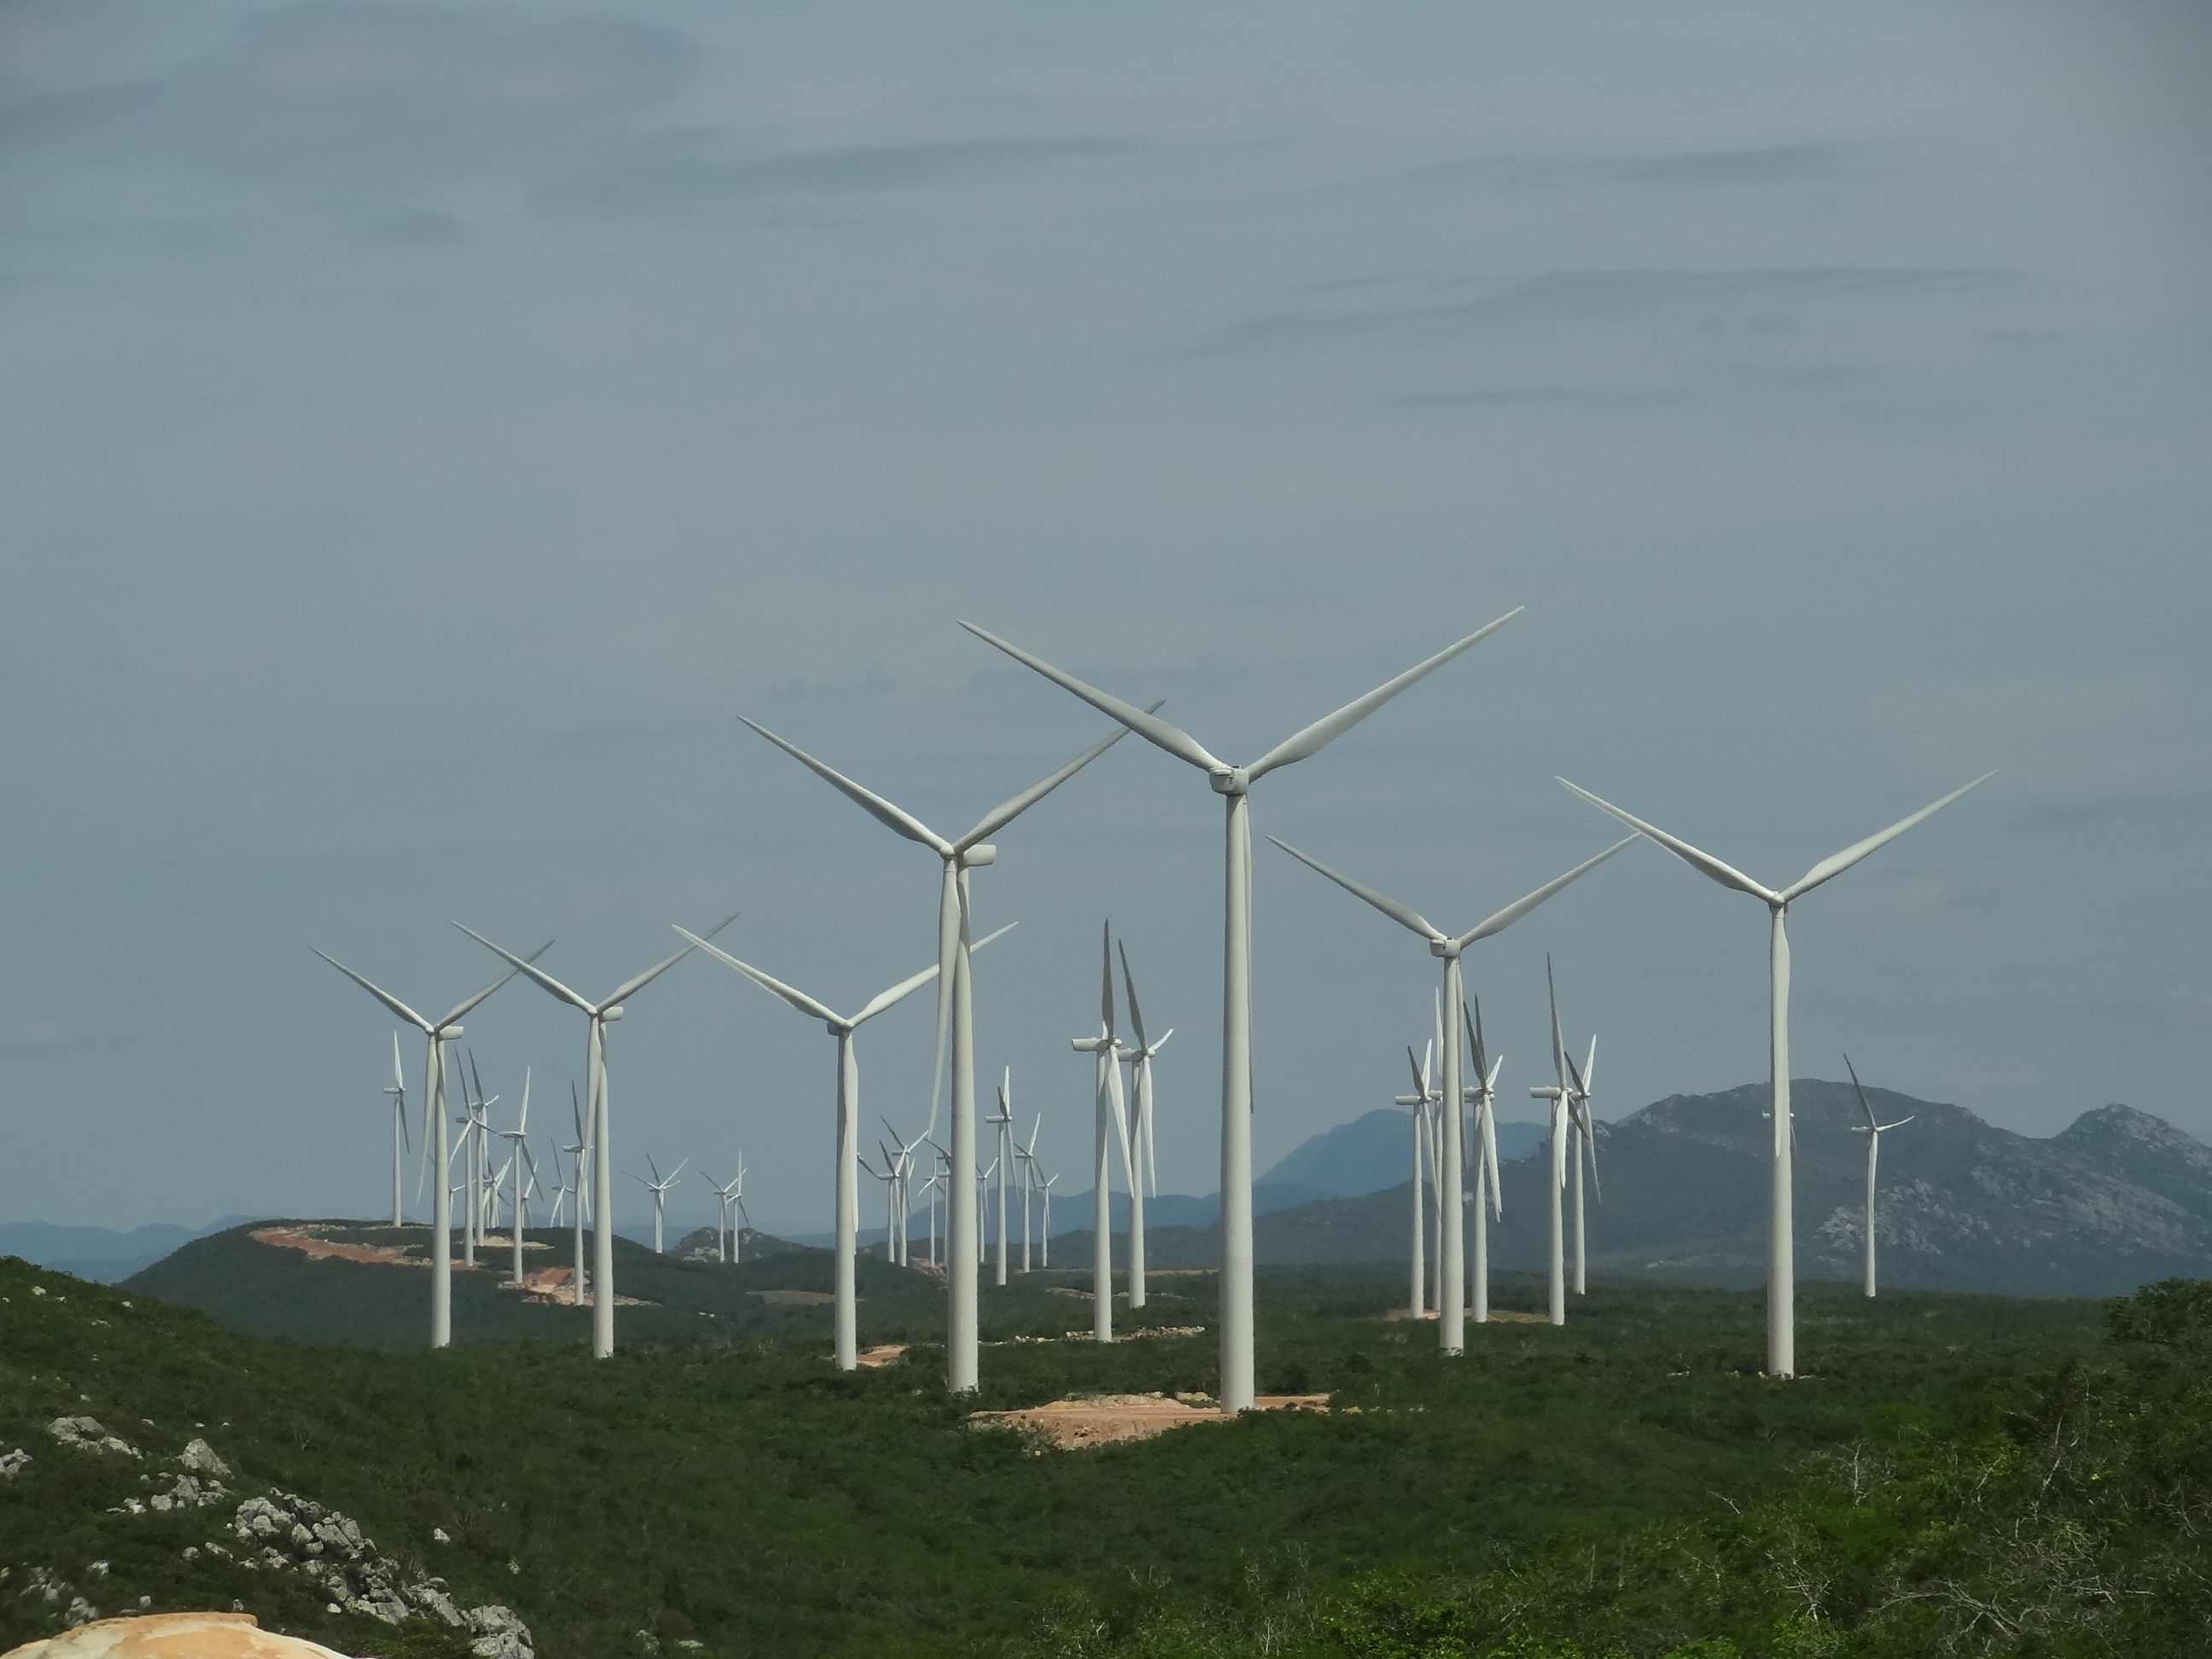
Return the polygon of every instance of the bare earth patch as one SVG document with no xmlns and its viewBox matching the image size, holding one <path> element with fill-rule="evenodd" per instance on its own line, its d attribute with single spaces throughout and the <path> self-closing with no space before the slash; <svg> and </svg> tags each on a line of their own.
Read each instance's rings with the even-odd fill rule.
<svg viewBox="0 0 2212 1659">
<path fill-rule="evenodd" d="M 260 1245 L 297 1250 L 313 1260 L 335 1259 L 374 1265 L 390 1265 L 427 1269 L 431 1265 L 427 1254 L 418 1254 L 413 1245 L 386 1246 L 336 1240 L 325 1237 L 328 1229 L 318 1223 L 293 1227 L 273 1226 L 256 1230 L 249 1236 Z M 567 1289 L 573 1270 L 563 1265 L 526 1272 L 520 1290 L 530 1301 L 546 1305 L 569 1306 Z M 512 1238 L 491 1234 L 480 1244 L 480 1261 L 471 1265 L 456 1257 L 450 1264 L 453 1272 L 501 1271 L 511 1263 Z M 649 1306 L 657 1304 L 617 1293 L 617 1306 Z M 525 1252 L 545 1251 L 552 1248 L 540 1242 L 525 1239 Z M 501 1290 L 518 1290 L 503 1270 L 498 1285 Z"/>
<path fill-rule="evenodd" d="M 1540 1314 L 1492 1309 L 1488 1314 L 1487 1322 L 1493 1324 L 1508 1323 L 1545 1324 L 1548 1322 L 1547 1316 Z M 1395 1308 L 1381 1316 L 1385 1322 L 1407 1322 L 1415 1317 L 1406 1308 Z M 1435 1322 L 1440 1316 L 1434 1310 L 1429 1310 L 1418 1316 L 1423 1320 Z M 1474 1322 L 1470 1316 L 1467 1323 L 1472 1326 Z"/>
<path fill-rule="evenodd" d="M 1229 1422 L 1234 1418 L 1205 1396 L 1137 1394 L 1060 1400 L 1043 1406 L 1012 1411 L 973 1413 L 970 1425 L 1012 1427 L 1049 1441 L 1062 1450 L 1153 1437 L 1172 1429 L 1195 1424 Z M 1259 1395 L 1255 1410 L 1328 1410 L 1328 1395 Z"/>
<path fill-rule="evenodd" d="M 856 1364 L 862 1368 L 880 1368 L 895 1363 L 906 1351 L 906 1344 L 883 1345 L 860 1353 L 856 1358 Z"/>
</svg>

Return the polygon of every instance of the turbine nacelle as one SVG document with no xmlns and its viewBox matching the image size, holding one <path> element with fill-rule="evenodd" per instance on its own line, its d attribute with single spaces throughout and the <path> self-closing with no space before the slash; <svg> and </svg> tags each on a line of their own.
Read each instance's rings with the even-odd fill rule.
<svg viewBox="0 0 2212 1659">
<path fill-rule="evenodd" d="M 1224 796 L 1236 796 L 1248 793 L 1251 781 L 1249 768 L 1235 767 L 1218 769 L 1209 769 L 1208 776 L 1210 784 L 1214 792 Z"/>
<path fill-rule="evenodd" d="M 607 1024 L 617 1022 L 623 1017 L 623 1007 L 620 1005 L 615 1005 L 602 1011 L 599 1017 L 601 1024 Z"/>
<path fill-rule="evenodd" d="M 971 868 L 989 866 L 996 861 L 997 849 L 993 843 L 980 843 L 960 851 L 956 856 L 962 867 Z"/>
</svg>

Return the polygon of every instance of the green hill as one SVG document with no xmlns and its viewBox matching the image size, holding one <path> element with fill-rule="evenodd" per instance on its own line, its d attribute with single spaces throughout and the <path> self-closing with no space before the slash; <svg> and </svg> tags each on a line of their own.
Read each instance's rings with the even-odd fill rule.
<svg viewBox="0 0 2212 1659">
<path fill-rule="evenodd" d="M 947 1399 L 934 1348 L 872 1372 L 835 1374 L 817 1335 L 637 1336 L 596 1363 L 574 1337 L 460 1342 L 449 1350 L 265 1342 L 222 1329 L 206 1315 L 4 1260 L 0 1281 L 0 1644 L 24 1640 L 98 1611 L 234 1605 L 348 1653 L 459 1659 L 468 1643 L 433 1609 L 394 1626 L 330 1601 L 297 1537 L 286 1554 L 238 1537 L 233 1517 L 274 1492 L 291 1513 L 340 1511 L 392 1574 L 461 1608 L 513 1607 L 546 1659 L 698 1651 L 709 1655 L 1433 1655 L 1725 1654 L 1685 1643 L 1728 1637 L 1749 1656 L 2026 1651 L 2007 1634 L 2033 1626 L 2050 1654 L 2185 1652 L 2211 1611 L 2200 1516 L 2212 1502 L 2200 1310 L 2139 1298 L 2129 1352 L 2106 1350 L 2095 1304 L 1904 1293 L 1872 1306 L 1844 1290 L 1810 1287 L 1801 1303 L 1806 1382 L 1761 1381 L 1755 1296 L 1640 1286 L 1577 1303 L 1572 1327 L 1492 1326 L 1456 1361 L 1435 1355 L 1432 1329 L 1376 1317 L 1397 1288 L 1387 1269 L 1269 1270 L 1260 1280 L 1262 1388 L 1328 1390 L 1328 1413 L 1272 1413 L 1089 1452 L 1061 1454 L 965 1424 L 969 1405 L 1017 1406 L 1080 1391 L 1205 1389 L 1212 1383 L 1212 1338 L 1164 1336 L 1112 1345 L 1033 1339 L 1085 1321 L 1070 1274 L 986 1291 L 983 1396 Z M 156 1510 L 197 1438 L 228 1466 L 219 1503 Z M 1210 1285 L 1178 1281 L 1179 1318 L 1210 1325 Z"/>
<path fill-rule="evenodd" d="M 2018 1295 L 2113 1295 L 2168 1277 L 2212 1275 L 2212 1151 L 2166 1122 L 2119 1105 L 2086 1113 L 2059 1136 L 2039 1139 L 1990 1125 L 1960 1108 L 1869 1089 L 1881 1120 L 1914 1119 L 1883 1140 L 1877 1220 L 1883 1285 Z M 1590 1271 L 1596 1278 L 1747 1287 L 1764 1281 L 1767 1212 L 1765 1085 L 1711 1096 L 1670 1097 L 1599 1128 L 1599 1185 L 1587 1194 Z M 1856 1281 L 1861 1267 L 1865 1143 L 1850 1085 L 1801 1079 L 1793 1082 L 1798 1268 L 1801 1279 Z M 1410 1188 L 1403 1182 L 1389 1190 L 1310 1203 L 1255 1217 L 1255 1260 L 1277 1265 L 1407 1261 Z M 1504 1217 L 1490 1231 L 1492 1266 L 1504 1273 L 1542 1272 L 1548 1256 L 1548 1164 L 1544 1153 L 1501 1165 Z M 1218 1255 L 1212 1229 L 1147 1229 L 1148 1263 L 1166 1267 L 1212 1266 Z M 1054 1262 L 1079 1267 L 1090 1260 L 1090 1235 L 1073 1232 L 1052 1241 Z"/>
</svg>

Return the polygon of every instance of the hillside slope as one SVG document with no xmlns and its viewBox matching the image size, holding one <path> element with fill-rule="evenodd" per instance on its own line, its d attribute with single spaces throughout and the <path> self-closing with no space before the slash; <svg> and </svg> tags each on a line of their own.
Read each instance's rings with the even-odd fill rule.
<svg viewBox="0 0 2212 1659">
<path fill-rule="evenodd" d="M 1876 1228 L 1884 1284 L 2021 1295 L 2111 1295 L 2169 1276 L 2212 1276 L 2212 1151 L 2161 1120 L 2124 1106 L 2101 1107 L 2047 1140 L 2000 1128 L 1958 1107 L 1870 1089 L 1868 1095 L 1883 1120 L 1915 1119 L 1884 1139 Z M 1610 1279 L 1644 1278 L 1728 1286 L 1755 1285 L 1764 1279 L 1767 1202 L 1764 1084 L 1712 1096 L 1668 1097 L 1618 1122 L 1598 1124 L 1601 1196 L 1593 1188 L 1588 1208 L 1591 1272 Z M 1801 1079 L 1793 1082 L 1798 1267 L 1801 1278 L 1852 1279 L 1860 1273 L 1865 1146 L 1850 1086 Z M 1402 1181 L 1392 1190 L 1316 1202 L 1255 1218 L 1255 1255 L 1263 1263 L 1406 1261 L 1410 1220 L 1409 1188 Z M 1542 1271 L 1547 1249 L 1547 1160 L 1541 1152 L 1501 1166 L 1504 1217 L 1490 1232 L 1492 1264 L 1501 1273 Z M 1161 1267 L 1213 1265 L 1218 1250 L 1210 1229 L 1164 1229 L 1147 1237 L 1148 1260 Z M 1054 1239 L 1054 1265 L 1088 1261 L 1087 1233 Z"/>
</svg>

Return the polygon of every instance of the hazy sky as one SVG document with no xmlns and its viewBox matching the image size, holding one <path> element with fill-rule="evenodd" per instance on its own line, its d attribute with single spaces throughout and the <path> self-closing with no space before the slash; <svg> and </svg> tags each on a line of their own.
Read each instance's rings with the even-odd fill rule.
<svg viewBox="0 0 2212 1659">
<path fill-rule="evenodd" d="M 953 833 L 1100 732 L 1100 717 L 957 629 L 969 617 L 1245 757 L 1515 605 L 1527 613 L 1325 753 L 1255 791 L 1255 823 L 1461 928 L 1607 843 L 1612 824 L 1552 781 L 1561 773 L 1776 883 L 1993 765 L 2001 775 L 1796 912 L 1797 1073 L 1864 1077 L 2041 1134 L 2117 1098 L 2209 1135 L 2208 764 L 2212 36 L 2201 6 L 1942 4 L 625 6 L 0 0 L 0 1218 L 198 1222 L 226 1212 L 373 1213 L 383 1188 L 391 1018 L 308 953 L 313 944 L 441 1012 L 495 965 L 451 920 L 524 947 L 596 995 L 732 908 L 730 949 L 847 1006 L 932 958 L 937 866 L 736 724 L 745 712 Z M 979 1048 L 1081 1188 L 1101 919 L 1125 932 L 1152 1021 L 1180 1029 L 1158 1064 L 1163 1185 L 1210 1191 L 1218 1134 L 1219 805 L 1197 774 L 1133 739 L 1009 831 L 978 884 L 980 925 L 1023 924 L 979 965 Z M 1557 956 L 1571 1039 L 1599 1031 L 1601 1111 L 1765 1076 L 1765 915 L 1640 846 L 1469 958 L 1518 1115 L 1543 1059 L 1543 957 Z M 818 1226 L 828 1215 L 830 1039 L 718 964 L 692 960 L 636 1000 L 611 1048 L 618 1167 L 748 1161 L 761 1225 Z M 1257 855 L 1258 1158 L 1389 1099 L 1436 977 L 1421 944 L 1261 843 Z M 582 1022 L 520 984 L 468 1022 L 502 1122 L 532 1066 L 541 1123 L 564 1126 Z M 929 1044 L 926 996 L 863 1036 L 864 1109 L 919 1128 Z"/>
</svg>

